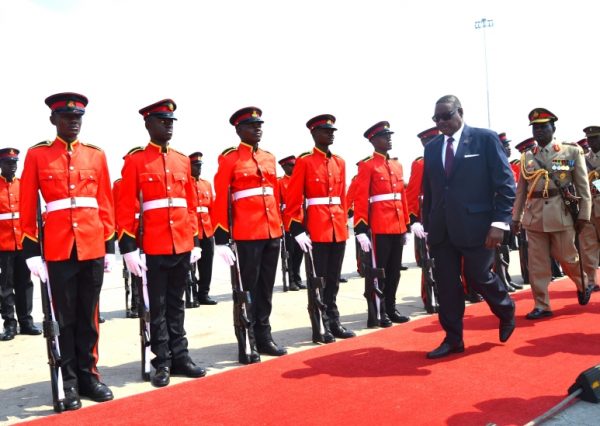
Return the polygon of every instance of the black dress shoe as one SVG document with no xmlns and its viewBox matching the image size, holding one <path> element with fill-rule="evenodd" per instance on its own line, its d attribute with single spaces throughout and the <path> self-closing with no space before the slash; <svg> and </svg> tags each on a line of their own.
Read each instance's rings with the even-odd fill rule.
<svg viewBox="0 0 600 426">
<path fill-rule="evenodd" d="M 395 311 L 387 315 L 392 322 L 397 323 L 404 323 L 409 321 L 410 320 L 409 317 L 404 316 L 400 314 L 396 311 Z"/>
<path fill-rule="evenodd" d="M 387 328 L 392 326 L 393 324 L 393 323 L 390 318 L 386 315 L 387 316 L 382 317 L 379 322 L 379 326 L 383 328 Z"/>
<path fill-rule="evenodd" d="M 16 334 L 16 326 L 14 327 L 10 326 L 12 327 L 7 327 L 4 329 L 4 333 L 0 336 L 0 341 L 8 341 L 13 340 Z"/>
<path fill-rule="evenodd" d="M 138 318 L 139 316 L 137 309 L 132 309 L 126 313 L 127 318 Z"/>
<path fill-rule="evenodd" d="M 592 291 L 595 292 L 596 292 L 600 291 L 600 285 L 596 284 L 594 286 L 593 284 L 593 288 Z"/>
<path fill-rule="evenodd" d="M 152 378 L 151 382 L 153 386 L 158 387 L 163 387 L 168 385 L 170 381 L 170 372 L 168 367 L 159 367 L 156 371 L 154 376 Z"/>
<path fill-rule="evenodd" d="M 524 288 L 522 284 L 519 284 L 511 281 L 509 284 L 514 288 L 518 290 L 522 290 Z"/>
<path fill-rule="evenodd" d="M 505 322 L 500 322 L 499 329 L 499 338 L 500 342 L 505 342 L 509 339 L 513 332 L 515 328 L 515 322 L 514 317 L 511 321 Z"/>
<path fill-rule="evenodd" d="M 343 339 L 355 337 L 357 335 L 352 331 L 347 329 L 339 323 L 332 323 L 331 326 L 331 333 L 334 337 Z"/>
<path fill-rule="evenodd" d="M 465 300 L 471 303 L 478 303 L 483 301 L 483 297 L 476 293 L 471 293 L 473 294 L 466 294 L 465 296 Z"/>
<path fill-rule="evenodd" d="M 435 359 L 444 357 L 449 355 L 453 353 L 460 353 L 464 352 L 464 343 L 462 342 L 453 345 L 445 342 L 443 342 L 439 347 L 432 351 L 426 354 L 428 359 Z"/>
<path fill-rule="evenodd" d="M 330 332 L 326 332 L 321 336 L 322 335 L 313 336 L 313 342 L 319 344 L 319 343 L 326 344 L 332 343 L 336 341 L 335 337 Z"/>
<path fill-rule="evenodd" d="M 347 283 L 348 281 L 348 279 L 344 277 L 340 277 L 339 282 L 342 283 Z"/>
<path fill-rule="evenodd" d="M 82 405 L 77 390 L 73 387 L 65 389 L 65 397 L 63 401 L 64 407 L 65 410 L 70 411 L 80 409 Z"/>
<path fill-rule="evenodd" d="M 408 270 L 408 267 L 403 265 L 401 265 L 399 269 L 402 271 Z"/>
<path fill-rule="evenodd" d="M 107 385 L 98 381 L 95 381 L 89 384 L 85 384 L 81 383 L 79 387 L 79 391 L 80 395 L 87 397 L 93 401 L 98 402 L 103 402 L 108 401 L 113 399 L 114 397 L 112 392 Z"/>
<path fill-rule="evenodd" d="M 103 316 L 99 316 L 99 323 L 101 324 L 105 322 L 105 318 Z"/>
<path fill-rule="evenodd" d="M 591 297 L 591 295 L 593 291 L 594 285 L 587 285 L 584 291 L 578 291 L 577 293 L 578 301 L 580 305 L 587 305 Z"/>
<path fill-rule="evenodd" d="M 299 291 L 300 289 L 297 284 L 298 283 L 292 282 L 291 282 L 288 287 L 288 290 L 293 291 Z"/>
<path fill-rule="evenodd" d="M 193 361 L 188 360 L 184 362 L 172 365 L 171 370 L 171 375 L 182 375 L 187 377 L 194 378 L 204 377 L 206 374 L 206 370 L 203 368 L 195 365 Z"/>
<path fill-rule="evenodd" d="M 268 341 L 257 343 L 257 348 L 259 353 L 274 356 L 282 356 L 287 354 L 287 350 L 275 344 L 275 342 L 269 339 Z"/>
<path fill-rule="evenodd" d="M 199 304 L 202 305 L 216 305 L 218 302 L 207 295 L 206 295 L 199 298 Z"/>
<path fill-rule="evenodd" d="M 298 288 L 302 290 L 302 289 L 306 289 L 307 288 L 306 285 L 305 285 L 300 281 L 296 281 L 295 283 Z"/>
<path fill-rule="evenodd" d="M 541 308 L 534 308 L 533 310 L 526 315 L 526 319 L 533 320 L 535 320 L 539 319 L 553 316 L 553 312 L 540 309 Z"/>
<path fill-rule="evenodd" d="M 239 363 L 242 364 L 246 365 L 256 363 L 260 363 L 261 361 L 260 354 L 254 350 L 252 350 L 249 356 L 244 353 L 239 354 L 238 359 Z"/>
<path fill-rule="evenodd" d="M 21 326 L 20 327 L 20 331 L 19 329 L 20 334 L 25 335 L 38 335 L 42 334 L 42 330 L 36 326 L 32 324 L 29 325 Z"/>
</svg>

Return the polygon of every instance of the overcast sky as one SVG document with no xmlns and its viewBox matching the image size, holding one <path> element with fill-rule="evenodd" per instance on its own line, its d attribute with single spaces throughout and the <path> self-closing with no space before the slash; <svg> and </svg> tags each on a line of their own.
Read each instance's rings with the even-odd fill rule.
<svg viewBox="0 0 600 426">
<path fill-rule="evenodd" d="M 178 105 L 173 147 L 187 154 L 199 150 L 205 156 L 204 177 L 212 180 L 220 151 L 239 142 L 227 119 L 238 108 L 253 105 L 262 108 L 265 122 L 262 147 L 280 158 L 312 149 L 313 143 L 304 123 L 315 114 L 330 113 L 336 116 L 338 130 L 332 150 L 346 159 L 348 179 L 356 172 L 354 163 L 372 152 L 372 147 L 361 134 L 376 121 L 389 120 L 394 131 L 392 155 L 400 157 L 408 176 L 412 160 L 423 151 L 415 134 L 433 125 L 431 118 L 437 98 L 452 93 L 461 99 L 468 125 L 487 128 L 486 92 L 483 30 L 475 30 L 474 22 L 482 18 L 493 19 L 494 26 L 486 30 L 491 121 L 491 129 L 506 132 L 515 145 L 531 135 L 526 115 L 534 107 L 546 107 L 559 116 L 556 136 L 569 142 L 582 139 L 584 126 L 600 123 L 598 101 L 598 5 L 588 1 L 430 1 L 402 2 L 390 0 L 348 1 L 309 0 L 292 2 L 281 0 L 228 1 L 138 0 L 0 0 L 0 39 L 2 43 L 2 64 L 0 84 L 0 115 L 3 125 L 3 145 L 23 149 L 56 135 L 43 99 L 54 92 L 73 91 L 82 93 L 90 98 L 80 139 L 106 149 L 112 181 L 119 177 L 124 153 L 149 141 L 138 109 L 166 97 L 173 98 Z"/>
</svg>

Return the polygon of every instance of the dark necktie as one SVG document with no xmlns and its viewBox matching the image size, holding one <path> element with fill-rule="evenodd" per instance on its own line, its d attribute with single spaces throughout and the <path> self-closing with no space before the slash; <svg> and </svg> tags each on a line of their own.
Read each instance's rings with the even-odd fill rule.
<svg viewBox="0 0 600 426">
<path fill-rule="evenodd" d="M 451 136 L 447 140 L 447 144 L 445 154 L 445 173 L 448 178 L 450 174 L 452 169 L 454 157 L 454 151 L 452 147 L 454 140 Z"/>
</svg>

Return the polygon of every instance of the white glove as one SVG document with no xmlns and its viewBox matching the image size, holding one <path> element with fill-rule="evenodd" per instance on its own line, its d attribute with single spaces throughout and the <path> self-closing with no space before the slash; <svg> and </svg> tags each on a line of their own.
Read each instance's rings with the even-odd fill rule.
<svg viewBox="0 0 600 426">
<path fill-rule="evenodd" d="M 215 251 L 223 260 L 228 266 L 233 266 L 236 259 L 235 255 L 231 249 L 228 245 L 215 245 Z"/>
<path fill-rule="evenodd" d="M 43 282 L 47 282 L 47 273 L 45 265 L 42 260 L 41 256 L 36 256 L 25 259 L 27 266 L 33 275 L 39 278 Z"/>
<path fill-rule="evenodd" d="M 190 263 L 192 264 L 197 262 L 201 257 L 201 250 L 199 247 L 195 247 L 191 250 L 190 257 Z"/>
<path fill-rule="evenodd" d="M 302 232 L 302 233 L 296 236 L 295 235 L 295 239 L 302 250 L 303 252 L 307 252 L 312 249 L 312 243 L 308 235 L 304 232 Z"/>
<path fill-rule="evenodd" d="M 370 252 L 371 248 L 372 247 L 371 242 L 367 235 L 365 233 L 361 233 L 356 235 L 356 239 L 357 239 L 360 245 L 363 252 Z"/>
<path fill-rule="evenodd" d="M 411 232 L 417 237 L 421 239 L 425 239 L 427 235 L 424 230 L 423 226 L 420 222 L 416 222 L 411 225 Z"/>
<path fill-rule="evenodd" d="M 139 250 L 137 250 L 123 254 L 124 261 L 125 259 L 126 266 L 130 273 L 141 278 L 142 274 L 142 270 L 147 271 L 147 267 L 145 263 L 140 256 Z"/>
<path fill-rule="evenodd" d="M 113 266 L 115 262 L 115 256 L 114 254 L 106 253 L 104 259 L 104 272 L 108 273 L 112 271 Z"/>
</svg>

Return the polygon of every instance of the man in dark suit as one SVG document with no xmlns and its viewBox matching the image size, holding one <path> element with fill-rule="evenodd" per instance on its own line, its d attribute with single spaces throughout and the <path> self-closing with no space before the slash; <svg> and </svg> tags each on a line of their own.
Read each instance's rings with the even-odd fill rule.
<svg viewBox="0 0 600 426">
<path fill-rule="evenodd" d="M 424 157 L 425 165 L 423 179 L 423 222 L 431 255 L 436 260 L 435 276 L 439 293 L 439 320 L 447 335 L 441 345 L 426 356 L 431 359 L 439 358 L 464 351 L 463 334 L 464 297 L 461 282 L 461 262 L 464 262 L 464 272 L 467 279 L 478 293 L 482 295 L 495 315 L 500 319 L 499 336 L 501 342 L 507 341 L 515 328 L 514 303 L 497 275 L 491 271 L 495 247 L 502 243 L 504 230 L 508 230 L 515 193 L 515 181 L 496 133 L 486 129 L 472 128 L 464 124 L 462 107 L 457 97 L 448 94 L 437 101 L 433 120 L 442 134 L 426 145 Z"/>
</svg>

